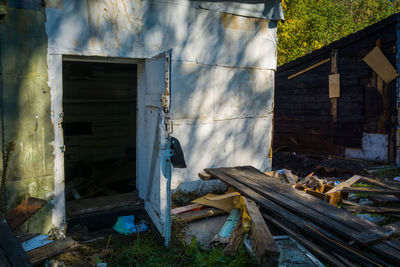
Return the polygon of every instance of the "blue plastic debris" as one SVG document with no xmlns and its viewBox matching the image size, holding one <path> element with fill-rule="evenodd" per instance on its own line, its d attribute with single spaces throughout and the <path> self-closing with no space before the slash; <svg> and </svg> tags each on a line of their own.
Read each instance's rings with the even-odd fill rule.
<svg viewBox="0 0 400 267">
<path fill-rule="evenodd" d="M 50 235 L 39 235 L 35 237 L 22 243 L 22 246 L 25 252 L 27 252 L 43 246 L 48 244 L 54 242 L 54 240 L 48 240 L 49 236 Z"/>
<path fill-rule="evenodd" d="M 121 234 L 128 235 L 138 232 L 142 232 L 147 230 L 149 228 L 148 227 L 144 221 L 142 221 L 138 224 L 134 224 L 134 215 L 130 215 L 128 216 L 124 216 L 118 217 L 116 224 L 113 227 L 114 230 Z"/>
<path fill-rule="evenodd" d="M 280 174 L 284 174 L 284 169 L 280 169 L 282 170 L 278 170 L 277 173 Z"/>
<path fill-rule="evenodd" d="M 228 243 L 231 233 L 238 223 L 241 217 L 241 214 L 239 210 L 235 208 L 233 208 L 229 216 L 218 234 L 216 234 L 211 242 L 211 243 L 215 242 L 224 243 Z"/>
</svg>

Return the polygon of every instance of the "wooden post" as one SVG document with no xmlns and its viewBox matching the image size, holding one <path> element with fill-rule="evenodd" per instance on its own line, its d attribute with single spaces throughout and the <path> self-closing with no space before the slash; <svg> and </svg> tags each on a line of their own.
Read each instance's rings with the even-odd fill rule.
<svg viewBox="0 0 400 267">
<path fill-rule="evenodd" d="M 331 53 L 331 74 L 338 74 L 338 50 L 334 49 Z M 331 98 L 331 114 L 333 123 L 336 124 L 337 122 L 337 117 L 338 105 L 337 103 L 338 99 L 336 96 L 335 98 Z"/>
</svg>

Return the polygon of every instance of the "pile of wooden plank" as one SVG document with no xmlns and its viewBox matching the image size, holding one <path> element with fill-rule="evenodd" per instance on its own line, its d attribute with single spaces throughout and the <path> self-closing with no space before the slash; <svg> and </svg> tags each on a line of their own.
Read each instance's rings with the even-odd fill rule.
<svg viewBox="0 0 400 267">
<path fill-rule="evenodd" d="M 48 235 L 30 235 L 22 236 L 17 239 L 12 232 L 27 221 L 37 212 L 47 204 L 47 200 L 30 197 L 23 201 L 15 208 L 9 212 L 3 217 L 0 212 L 0 266 L 32 266 L 43 262 L 49 258 L 60 254 L 70 249 L 77 247 L 78 244 L 70 238 L 66 238 L 58 240 L 50 240 Z"/>
<path fill-rule="evenodd" d="M 234 168 L 211 168 L 205 170 L 207 174 L 224 182 L 233 187 L 239 192 L 259 205 L 262 215 L 267 222 L 277 227 L 296 240 L 324 261 L 335 266 L 353 266 L 357 264 L 369 266 L 384 266 L 392 264 L 397 265 L 400 261 L 400 240 L 397 236 L 400 232 L 400 223 L 395 223 L 384 226 L 380 226 L 359 217 L 345 210 L 333 206 L 326 202 L 288 185 L 283 184 L 252 167 L 236 167 Z M 398 188 L 386 189 L 385 193 L 400 195 Z M 355 191 L 346 189 L 349 192 Z"/>
</svg>

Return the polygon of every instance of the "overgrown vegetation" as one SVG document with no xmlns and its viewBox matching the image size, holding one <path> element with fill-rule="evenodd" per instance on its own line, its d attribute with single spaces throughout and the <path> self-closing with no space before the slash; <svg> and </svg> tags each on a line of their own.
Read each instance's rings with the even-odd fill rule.
<svg viewBox="0 0 400 267">
<path fill-rule="evenodd" d="M 384 168 L 375 170 L 372 174 L 375 178 L 384 179 L 389 179 L 391 180 L 395 177 L 400 176 L 400 168 L 397 168 L 394 166 Z"/>
<path fill-rule="evenodd" d="M 123 267 L 134 266 L 197 266 L 220 266 L 218 267 L 227 266 L 257 266 L 256 262 L 251 258 L 248 255 L 242 246 L 234 257 L 225 257 L 221 248 L 214 248 L 210 250 L 203 250 L 194 238 L 189 245 L 183 242 L 172 244 L 170 248 L 164 247 L 162 243 L 154 237 L 147 235 L 138 235 L 136 240 L 122 250 L 105 261 L 109 262 L 108 266 L 119 266 Z"/>
<path fill-rule="evenodd" d="M 278 64 L 281 65 L 302 56 L 330 43 L 375 23 L 395 13 L 400 12 L 400 0 L 306 0 L 282 0 L 285 11 L 285 21 L 278 24 Z"/>
</svg>

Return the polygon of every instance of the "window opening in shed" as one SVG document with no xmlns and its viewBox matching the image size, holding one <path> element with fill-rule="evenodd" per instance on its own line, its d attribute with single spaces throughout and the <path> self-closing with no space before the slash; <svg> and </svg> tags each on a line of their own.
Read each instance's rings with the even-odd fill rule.
<svg viewBox="0 0 400 267">
<path fill-rule="evenodd" d="M 138 202 L 136 191 L 136 125 L 137 87 L 137 64 L 125 64 L 63 60 L 63 127 L 65 150 L 64 154 L 66 210 L 69 227 L 73 225 L 84 225 L 95 227 L 88 230 L 110 226 L 115 222 L 117 216 L 132 214 L 132 210 Z M 116 216 L 109 216 L 112 212 Z"/>
</svg>

